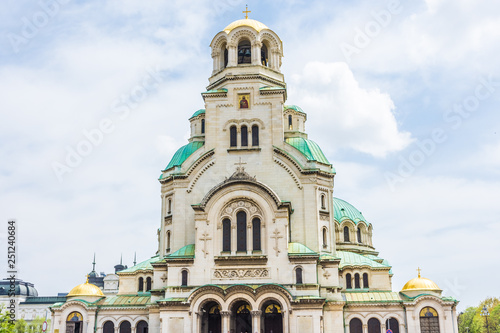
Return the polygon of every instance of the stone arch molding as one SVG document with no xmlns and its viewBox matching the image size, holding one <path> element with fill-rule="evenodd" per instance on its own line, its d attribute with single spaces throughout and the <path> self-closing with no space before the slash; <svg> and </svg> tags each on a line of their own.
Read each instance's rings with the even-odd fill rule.
<svg viewBox="0 0 500 333">
<path fill-rule="evenodd" d="M 235 214 L 241 210 L 245 211 L 250 218 L 248 219 L 250 220 L 254 217 L 259 217 L 261 220 L 265 217 L 259 205 L 252 200 L 243 197 L 241 198 L 236 198 L 224 206 L 221 211 L 219 220 L 221 221 L 226 218 L 233 219 L 235 218 Z"/>
</svg>

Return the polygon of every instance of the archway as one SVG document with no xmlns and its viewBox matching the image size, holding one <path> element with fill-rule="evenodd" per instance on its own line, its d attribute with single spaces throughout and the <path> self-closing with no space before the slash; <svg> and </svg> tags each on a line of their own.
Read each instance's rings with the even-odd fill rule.
<svg viewBox="0 0 500 333">
<path fill-rule="evenodd" d="M 265 303 L 262 309 L 263 323 L 263 333 L 283 333 L 283 319 L 281 307 L 278 303 L 274 301 L 270 301 Z"/>
<path fill-rule="evenodd" d="M 220 313 L 221 307 L 217 302 L 211 301 L 203 306 L 201 311 L 202 313 L 201 328 L 201 333 L 222 333 L 221 317 Z"/>
<path fill-rule="evenodd" d="M 247 302 L 243 301 L 238 301 L 240 302 L 235 303 L 232 309 L 233 320 L 232 327 L 235 333 L 252 333 L 252 328 L 251 307 Z"/>
<path fill-rule="evenodd" d="M 148 323 L 146 321 L 142 320 L 141 321 L 137 323 L 136 328 L 136 333 L 148 333 Z"/>
<path fill-rule="evenodd" d="M 74 312 L 70 313 L 67 318 L 66 325 L 66 333 L 81 333 L 83 328 L 83 319 L 82 315 L 78 312 Z"/>
</svg>

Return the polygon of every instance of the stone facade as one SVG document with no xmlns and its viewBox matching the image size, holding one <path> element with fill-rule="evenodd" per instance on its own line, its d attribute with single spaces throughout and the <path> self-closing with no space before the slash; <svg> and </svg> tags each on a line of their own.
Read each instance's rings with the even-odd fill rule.
<svg viewBox="0 0 500 333">
<path fill-rule="evenodd" d="M 202 95 L 206 108 L 196 111 L 190 119 L 191 136 L 187 145 L 178 150 L 160 177 L 162 203 L 157 255 L 119 273 L 118 295 L 69 297 L 67 301 L 52 306 L 54 332 L 153 332 L 257 332 L 315 332 L 381 333 L 389 329 L 393 332 L 438 332 L 456 332 L 456 300 L 442 297 L 439 288 L 423 289 L 419 287 L 398 292 L 392 292 L 390 263 L 379 257 L 372 243 L 372 225 L 351 205 L 333 196 L 335 170 L 316 143 L 308 139 L 305 129 L 307 114 L 299 107 L 286 104 L 287 92 L 284 76 L 280 71 L 283 48 L 279 36 L 260 22 L 247 19 L 232 23 L 212 39 L 213 71 L 206 91 Z"/>
</svg>

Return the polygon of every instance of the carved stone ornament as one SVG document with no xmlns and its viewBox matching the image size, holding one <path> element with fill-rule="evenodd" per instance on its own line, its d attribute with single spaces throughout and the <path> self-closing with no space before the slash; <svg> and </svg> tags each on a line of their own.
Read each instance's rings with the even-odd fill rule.
<svg viewBox="0 0 500 333">
<path fill-rule="evenodd" d="M 235 279 L 256 278 L 269 278 L 269 270 L 266 268 L 262 268 L 260 269 L 218 269 L 214 271 L 214 278 L 221 279 Z"/>
</svg>

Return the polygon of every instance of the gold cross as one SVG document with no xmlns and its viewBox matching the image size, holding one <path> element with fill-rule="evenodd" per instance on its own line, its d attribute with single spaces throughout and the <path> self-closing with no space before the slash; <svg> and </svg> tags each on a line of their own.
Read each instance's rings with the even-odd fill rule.
<svg viewBox="0 0 500 333">
<path fill-rule="evenodd" d="M 250 11 L 248 11 L 248 5 L 246 5 L 246 10 L 242 12 L 245 13 L 245 18 L 248 19 L 248 13 L 252 12 Z"/>
<path fill-rule="evenodd" d="M 417 269 L 418 273 L 418 276 L 420 279 L 421 275 L 421 270 L 419 266 Z"/>
</svg>

